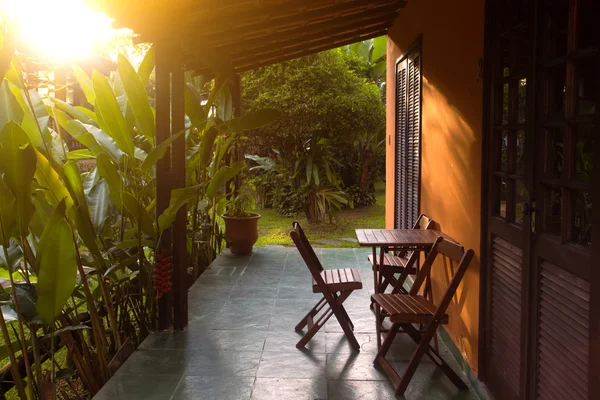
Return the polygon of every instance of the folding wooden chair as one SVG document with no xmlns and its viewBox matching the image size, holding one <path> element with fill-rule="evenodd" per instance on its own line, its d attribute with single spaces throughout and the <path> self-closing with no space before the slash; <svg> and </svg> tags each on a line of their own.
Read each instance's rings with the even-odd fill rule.
<svg viewBox="0 0 600 400">
<path fill-rule="evenodd" d="M 378 322 L 382 309 L 389 316 L 392 326 L 382 345 L 381 342 L 381 324 L 376 323 L 378 347 L 378 353 L 373 364 L 381 365 L 392 381 L 398 395 L 402 395 L 405 391 L 417 368 L 423 356 L 427 355 L 448 377 L 459 389 L 467 389 L 467 386 L 429 343 L 436 333 L 439 325 L 448 323 L 448 316 L 446 311 L 473 257 L 474 252 L 470 249 L 465 252 L 462 246 L 439 237 L 436 241 L 428 255 L 409 293 L 405 294 L 372 294 L 372 300 L 375 304 L 376 317 Z M 421 287 L 428 276 L 438 253 L 458 263 L 458 265 L 446 291 L 437 307 L 430 300 L 419 294 Z M 391 346 L 396 335 L 402 328 L 418 345 L 403 375 L 400 377 L 385 357 Z M 423 324 L 427 326 L 423 333 L 419 332 L 412 324 Z"/>
<path fill-rule="evenodd" d="M 408 275 L 417 275 L 419 270 L 418 259 L 419 261 L 420 251 L 408 251 L 403 249 L 393 254 L 386 254 L 382 253 L 380 257 L 374 257 L 373 253 L 367 257 L 372 266 L 374 274 L 375 293 L 384 293 L 387 288 L 390 284 L 394 287 L 394 293 L 406 292 L 403 288 L 402 284 Z M 435 226 L 435 221 L 421 213 L 412 229 L 433 229 Z M 399 279 L 395 276 L 400 273 Z M 383 264 L 381 264 L 381 256 L 383 259 Z M 429 282 L 427 284 L 429 290 Z"/>
<path fill-rule="evenodd" d="M 355 351 L 360 351 L 360 346 L 353 333 L 354 326 L 342 304 L 354 290 L 362 289 L 362 283 L 358 269 L 344 269 L 324 270 L 298 222 L 293 222 L 293 229 L 290 234 L 313 277 L 312 284 L 314 293 L 320 293 L 324 296 L 320 300 L 295 327 L 296 331 L 300 332 L 308 325 L 308 330 L 295 346 L 300 349 L 304 347 L 333 314 L 336 318 Z"/>
</svg>

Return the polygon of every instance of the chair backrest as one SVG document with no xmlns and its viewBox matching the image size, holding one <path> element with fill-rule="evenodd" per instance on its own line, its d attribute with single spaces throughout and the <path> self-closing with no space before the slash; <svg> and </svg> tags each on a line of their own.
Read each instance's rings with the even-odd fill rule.
<svg viewBox="0 0 600 400">
<path fill-rule="evenodd" d="M 435 226 L 435 221 L 430 218 L 424 214 L 420 214 L 414 226 L 413 225 L 413 229 L 422 229 L 420 230 L 433 229 Z"/>
<path fill-rule="evenodd" d="M 328 289 L 321 276 L 321 272 L 324 270 L 317 256 L 302 229 L 299 223 L 295 221 L 292 224 L 292 231 L 289 233 L 299 251 L 313 277 L 323 292 Z"/>
<path fill-rule="evenodd" d="M 426 258 L 416 278 L 410 291 L 410 295 L 417 295 L 421 287 L 429 275 L 435 260 L 440 255 L 444 256 L 453 261 L 458 263 L 453 276 L 438 306 L 438 310 L 435 317 L 440 318 L 444 313 L 456 291 L 474 255 L 474 251 L 470 249 L 465 250 L 460 244 L 439 237 L 434 244 Z"/>
<path fill-rule="evenodd" d="M 420 214 L 418 218 L 413 227 L 413 229 L 418 229 L 422 230 L 433 229 L 435 228 L 435 221 L 430 218 L 424 214 Z M 419 257 L 419 253 L 405 250 L 401 250 L 395 253 L 398 256 L 400 256 L 410 260 L 411 265 Z"/>
</svg>

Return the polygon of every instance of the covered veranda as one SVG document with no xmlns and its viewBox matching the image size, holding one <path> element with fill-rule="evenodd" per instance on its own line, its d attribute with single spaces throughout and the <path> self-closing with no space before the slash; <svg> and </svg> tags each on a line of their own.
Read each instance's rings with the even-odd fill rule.
<svg viewBox="0 0 600 400">
<path fill-rule="evenodd" d="M 352 295 L 346 303 L 361 349 L 360 353 L 353 352 L 334 318 L 313 338 L 304 351 L 295 349 L 298 336 L 293 327 L 316 301 L 311 289 L 310 274 L 295 248 L 268 248 L 256 250 L 252 256 L 243 258 L 224 253 L 188 288 L 186 210 L 183 206 L 172 229 L 166 232 L 161 243 L 174 255 L 172 291 L 161 299 L 159 305 L 159 332 L 152 334 L 123 365 L 96 397 L 100 399 L 247 399 L 251 398 L 320 399 L 380 399 L 395 398 L 394 390 L 385 374 L 372 365 L 377 350 L 374 313 L 369 309 L 370 285 Z M 163 1 L 108 1 L 98 1 L 119 26 L 129 27 L 139 34 L 139 40 L 154 43 L 156 54 L 156 112 L 157 144 L 185 128 L 184 75 L 186 71 L 207 76 L 226 78 L 231 86 L 234 115 L 241 115 L 241 91 L 239 73 L 249 70 L 384 35 L 405 4 L 406 0 L 275 0 L 226 2 L 182 0 L 169 3 L 167 7 Z M 405 394 L 407 398 L 434 399 L 479 399 L 471 384 L 468 391 L 458 391 L 432 361 L 424 360 Z M 176 139 L 169 154 L 157 164 L 157 215 L 169 206 L 169 191 L 185 186 L 185 142 Z M 368 249 L 317 249 L 325 268 L 360 268 L 363 282 L 371 282 L 373 274 L 367 259 Z M 408 363 L 415 347 L 413 341 L 400 334 L 391 353 L 394 364 L 400 371 Z M 462 371 L 450 349 L 440 339 L 440 352 L 455 371 Z"/>
</svg>

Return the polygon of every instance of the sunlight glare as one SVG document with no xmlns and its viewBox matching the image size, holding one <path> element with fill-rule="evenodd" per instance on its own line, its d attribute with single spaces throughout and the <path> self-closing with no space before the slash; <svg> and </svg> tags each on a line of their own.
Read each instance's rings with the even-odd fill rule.
<svg viewBox="0 0 600 400">
<path fill-rule="evenodd" d="M 103 13 L 93 11 L 88 8 L 83 0 L 0 0 L 0 16 L 3 14 L 16 25 L 18 40 L 33 50 L 36 54 L 58 62 L 81 60 L 92 55 L 98 46 L 110 39 L 115 30 L 111 28 L 111 19 Z"/>
</svg>

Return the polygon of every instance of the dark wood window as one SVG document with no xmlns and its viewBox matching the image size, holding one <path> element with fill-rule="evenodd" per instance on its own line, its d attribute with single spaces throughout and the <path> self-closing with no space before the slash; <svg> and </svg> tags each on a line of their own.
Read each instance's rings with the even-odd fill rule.
<svg viewBox="0 0 600 400">
<path fill-rule="evenodd" d="M 396 166 L 395 189 L 395 227 L 400 228 L 411 228 L 418 218 L 420 206 L 420 178 L 421 162 L 420 157 L 421 145 L 421 88 L 422 80 L 421 49 L 420 42 L 414 45 L 407 55 L 401 58 L 396 65 L 396 139 L 395 160 Z"/>
</svg>

